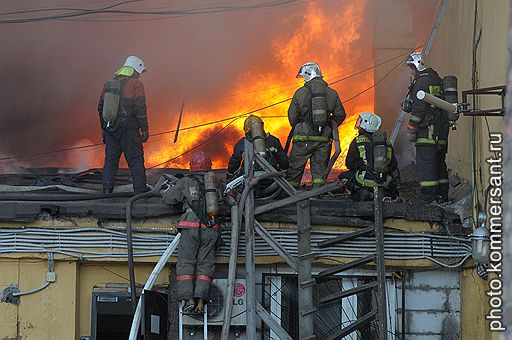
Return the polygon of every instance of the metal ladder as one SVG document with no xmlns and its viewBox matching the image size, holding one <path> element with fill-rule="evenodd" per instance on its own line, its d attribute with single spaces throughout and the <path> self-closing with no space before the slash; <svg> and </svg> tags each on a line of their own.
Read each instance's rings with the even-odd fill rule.
<svg viewBox="0 0 512 340">
<path fill-rule="evenodd" d="M 376 269 L 377 273 L 375 281 L 365 284 L 320 298 L 318 302 L 320 306 L 340 301 L 345 298 L 367 291 L 372 291 L 376 294 L 377 302 L 377 308 L 367 313 L 349 325 L 348 325 L 326 339 L 329 340 L 340 339 L 364 327 L 374 320 L 377 320 L 377 331 L 379 340 L 387 340 L 387 307 L 386 298 L 384 250 L 383 227 L 383 196 L 381 187 L 374 187 L 374 209 L 375 225 L 336 237 L 319 242 L 318 246 L 322 248 L 345 242 L 361 237 L 371 235 L 375 235 L 376 245 L 376 251 L 370 255 L 321 271 L 316 278 L 319 279 L 324 279 L 351 269 L 363 266 L 373 261 L 376 265 Z"/>
<path fill-rule="evenodd" d="M 184 333 L 183 330 L 183 309 L 184 301 L 179 302 L 179 340 L 183 340 Z M 207 305 L 204 306 L 203 319 L 203 340 L 207 340 L 208 338 L 208 312 Z"/>
</svg>

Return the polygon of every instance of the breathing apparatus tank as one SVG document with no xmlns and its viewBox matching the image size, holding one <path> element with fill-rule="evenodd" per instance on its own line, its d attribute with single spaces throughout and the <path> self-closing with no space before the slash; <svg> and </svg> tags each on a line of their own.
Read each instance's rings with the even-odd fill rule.
<svg viewBox="0 0 512 340">
<path fill-rule="evenodd" d="M 261 155 L 265 155 L 266 153 L 266 145 L 264 137 L 265 133 L 263 127 L 263 123 L 260 121 L 254 121 L 251 125 L 251 129 L 253 145 L 254 145 L 255 152 Z"/>
<path fill-rule="evenodd" d="M 387 143 L 387 136 L 385 132 L 381 131 L 378 131 L 373 134 L 373 147 L 374 169 L 376 173 L 382 174 L 388 171 Z"/>
<path fill-rule="evenodd" d="M 450 103 L 458 103 L 457 77 L 453 76 L 445 76 L 443 79 L 443 88 L 444 100 Z M 459 117 L 459 113 L 455 112 L 445 111 L 447 115 L 448 120 L 453 122 L 457 121 Z"/>
<path fill-rule="evenodd" d="M 328 118 L 327 111 L 327 84 L 323 81 L 312 81 L 311 84 L 312 97 L 311 99 L 312 121 L 315 126 L 318 127 L 318 132 L 321 132 L 323 128 L 327 125 Z"/>
<path fill-rule="evenodd" d="M 217 178 L 213 171 L 209 171 L 204 175 L 205 195 L 206 211 L 209 217 L 214 218 L 218 215 L 219 211 L 219 203 L 217 189 Z"/>
<path fill-rule="evenodd" d="M 119 108 L 119 104 L 121 96 L 121 87 L 120 82 L 115 79 L 109 79 L 105 84 L 104 88 L 105 90 L 104 95 L 103 110 L 102 114 L 103 120 L 107 122 L 107 127 L 109 127 L 115 120 L 117 116 Z"/>
</svg>

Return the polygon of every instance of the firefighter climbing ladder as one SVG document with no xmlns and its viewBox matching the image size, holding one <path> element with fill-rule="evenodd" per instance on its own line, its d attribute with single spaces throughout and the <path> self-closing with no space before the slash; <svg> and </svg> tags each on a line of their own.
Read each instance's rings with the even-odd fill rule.
<svg viewBox="0 0 512 340">
<path fill-rule="evenodd" d="M 244 215 L 245 239 L 245 259 L 247 294 L 246 305 L 247 339 L 256 339 L 256 314 L 281 340 L 292 340 L 292 338 L 283 328 L 261 305 L 256 299 L 255 264 L 255 239 L 255 232 L 276 251 L 290 267 L 298 273 L 299 325 L 299 339 L 304 340 L 316 339 L 314 332 L 314 316 L 317 311 L 313 301 L 313 287 L 316 282 L 311 273 L 311 261 L 317 255 L 311 251 L 311 231 L 310 198 L 327 193 L 338 187 L 336 182 L 309 191 L 299 192 L 288 183 L 281 173 L 271 166 L 262 155 L 255 152 L 252 144 L 246 140 L 244 147 L 244 162 L 245 184 L 239 205 L 232 199 L 231 216 L 231 244 L 227 287 L 221 340 L 227 340 L 231 321 L 234 286 L 238 253 L 238 243 L 242 218 Z M 377 264 L 377 282 L 338 293 L 338 296 L 324 297 L 325 303 L 371 289 L 377 289 L 377 310 L 372 311 L 331 337 L 331 339 L 338 339 L 366 325 L 377 317 L 377 326 L 380 340 L 387 339 L 385 280 L 382 211 L 382 188 L 375 187 L 375 225 L 331 240 L 325 240 L 321 245 L 326 246 L 374 233 L 376 237 L 376 252 L 370 256 L 322 272 L 320 277 L 325 277 L 372 262 Z M 290 204 L 297 204 L 298 258 L 293 257 L 255 218 L 255 216 Z M 258 181 L 272 177 L 289 197 L 257 207 L 254 204 L 254 188 Z M 256 163 L 266 172 L 262 175 L 254 178 L 254 167 Z M 339 139 L 336 132 L 333 139 Z M 330 162 L 330 167 L 335 162 Z M 337 132 L 337 126 L 333 130 Z"/>
</svg>

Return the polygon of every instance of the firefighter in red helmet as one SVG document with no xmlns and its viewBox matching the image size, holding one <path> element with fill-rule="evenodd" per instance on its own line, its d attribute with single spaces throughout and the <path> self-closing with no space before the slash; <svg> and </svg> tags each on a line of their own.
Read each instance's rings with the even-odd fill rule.
<svg viewBox="0 0 512 340">
<path fill-rule="evenodd" d="M 182 235 L 178 249 L 178 258 L 176 270 L 177 278 L 177 298 L 184 301 L 183 314 L 203 313 L 207 300 L 215 268 L 214 256 L 215 246 L 219 236 L 220 226 L 217 220 L 219 198 L 222 196 L 217 184 L 215 174 L 211 171 L 212 163 L 210 156 L 204 152 L 197 152 L 190 158 L 190 174 L 178 180 L 175 184 L 162 192 L 162 197 L 166 204 L 172 205 L 182 203 L 184 212 L 181 216 L 177 225 Z"/>
</svg>

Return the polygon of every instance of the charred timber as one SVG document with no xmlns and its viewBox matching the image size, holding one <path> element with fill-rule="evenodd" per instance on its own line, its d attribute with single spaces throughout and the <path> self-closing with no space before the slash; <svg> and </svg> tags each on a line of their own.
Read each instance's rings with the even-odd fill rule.
<svg viewBox="0 0 512 340">
<path fill-rule="evenodd" d="M 42 211 L 54 216 L 79 217 L 92 217 L 102 219 L 125 219 L 125 206 L 127 198 L 117 197 L 108 199 L 80 201 L 0 201 L 0 221 L 34 221 Z M 364 227 L 372 225 L 373 217 L 373 202 L 354 202 L 347 200 L 320 200 L 312 199 L 311 204 L 311 222 L 315 225 L 350 226 L 357 226 Z M 383 210 L 384 218 L 394 218 L 412 221 L 421 221 L 444 224 L 445 225 L 460 224 L 459 217 L 438 206 L 416 204 L 385 202 Z M 143 200 L 134 207 L 133 218 L 156 218 L 174 216 L 179 216 L 182 211 L 180 206 L 166 206 L 159 198 L 152 198 Z M 258 219 L 263 222 L 296 223 L 296 203 L 259 215 Z M 229 220 L 229 206 L 222 209 L 225 220 Z"/>
</svg>

